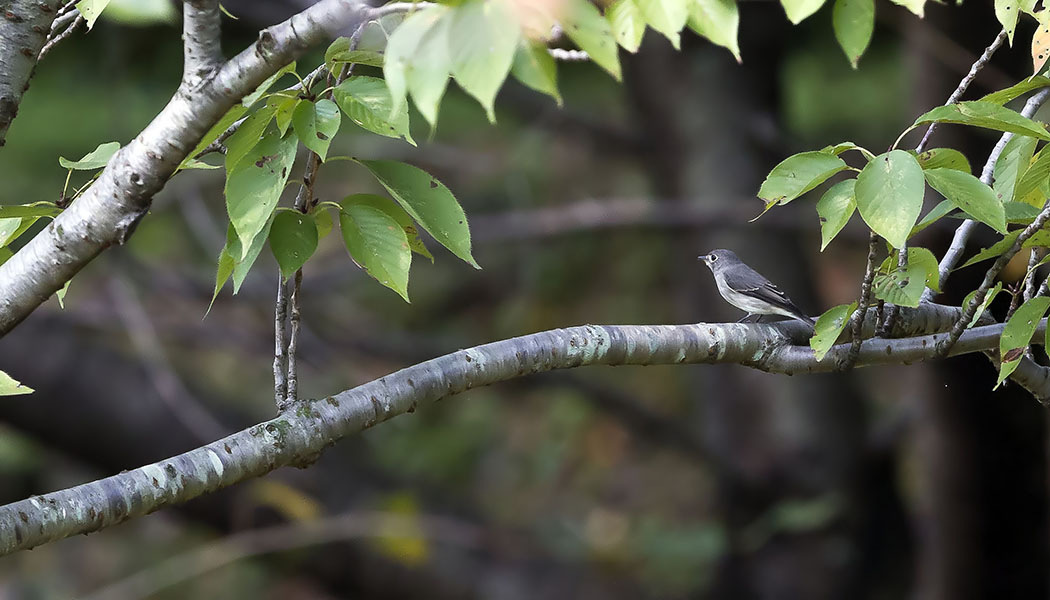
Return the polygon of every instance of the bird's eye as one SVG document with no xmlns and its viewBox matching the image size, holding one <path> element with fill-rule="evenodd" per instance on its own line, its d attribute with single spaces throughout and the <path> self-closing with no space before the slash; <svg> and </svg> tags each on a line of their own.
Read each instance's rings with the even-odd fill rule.
<svg viewBox="0 0 1050 600">
<path fill-rule="evenodd" d="M 718 258 L 717 255 L 709 255 L 709 258 L 711 262 L 713 262 L 717 261 Z"/>
</svg>

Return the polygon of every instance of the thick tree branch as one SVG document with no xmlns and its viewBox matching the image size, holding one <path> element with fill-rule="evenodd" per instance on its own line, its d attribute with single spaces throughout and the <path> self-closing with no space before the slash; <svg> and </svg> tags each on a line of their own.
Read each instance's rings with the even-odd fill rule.
<svg viewBox="0 0 1050 600">
<path fill-rule="evenodd" d="M 537 372 L 591 365 L 636 365 L 702 363 L 735 363 L 774 373 L 806 373 L 834 371 L 849 351 L 849 344 L 837 345 L 821 363 L 805 345 L 810 329 L 801 323 L 761 324 L 702 324 L 671 326 L 585 326 L 547 331 L 466 349 L 409 367 L 377 380 L 327 398 L 299 402 L 281 416 L 170 459 L 62 491 L 41 495 L 0 507 L 0 553 L 8 553 L 78 534 L 94 531 L 289 465 L 308 465 L 327 446 L 344 437 L 443 398 L 471 389 Z M 930 359 L 944 332 L 917 336 L 865 341 L 857 365 L 898 364 Z M 903 336 L 947 330 L 959 315 L 958 308 L 931 305 L 902 311 L 896 335 Z M 952 354 L 980 352 L 996 348 L 1002 324 L 969 329 L 952 349 Z M 873 311 L 864 322 L 868 335 L 876 326 Z M 1050 396 L 1046 385 L 1031 391 L 1039 398 Z"/>
<path fill-rule="evenodd" d="M 238 100 L 253 90 L 269 76 L 314 45 L 333 36 L 338 30 L 364 22 L 372 16 L 371 8 L 355 0 L 323 0 L 286 21 L 262 31 L 257 42 L 222 66 L 218 71 L 195 87 L 182 85 L 167 106 L 136 138 L 114 156 L 95 184 L 19 251 L 0 267 L 0 335 L 5 334 L 60 288 L 105 248 L 125 242 L 149 208 L 153 195 L 160 190 L 187 154 L 213 124 Z"/>
<path fill-rule="evenodd" d="M 9 127 L 17 114 L 22 97 L 28 87 L 38 56 L 46 41 L 52 23 L 61 3 L 57 0 L 8 0 L 2 4 L 0 15 L 0 146 L 4 145 Z"/>
<path fill-rule="evenodd" d="M 196 87 L 222 65 L 220 10 L 218 0 L 184 0 L 184 22 L 183 33 L 184 57 L 183 84 L 192 87 Z"/>
</svg>

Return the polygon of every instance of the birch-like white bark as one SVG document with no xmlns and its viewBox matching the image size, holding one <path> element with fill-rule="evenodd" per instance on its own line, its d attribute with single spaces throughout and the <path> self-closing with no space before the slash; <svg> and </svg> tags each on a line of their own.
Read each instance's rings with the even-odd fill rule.
<svg viewBox="0 0 1050 600">
<path fill-rule="evenodd" d="M 160 114 L 133 140 L 113 157 L 95 184 L 18 252 L 0 267 L 0 335 L 7 333 L 53 294 L 105 248 L 125 242 L 150 207 L 151 200 L 202 136 L 232 106 L 272 74 L 314 45 L 370 18 L 372 9 L 358 0 L 323 0 L 286 21 L 262 31 L 259 40 L 196 85 L 183 84 Z"/>
<path fill-rule="evenodd" d="M 342 438 L 423 406 L 466 390 L 538 372 L 591 365 L 738 364 L 769 372 L 793 374 L 834 371 L 849 352 L 849 344 L 837 345 L 819 363 L 806 345 L 810 328 L 799 323 L 761 324 L 701 324 L 670 326 L 583 326 L 542 332 L 462 350 L 400 370 L 388 376 L 326 398 L 298 402 L 279 417 L 175 457 L 66 490 L 41 495 L 0 507 L 0 555 L 72 536 L 95 531 L 216 490 L 287 465 L 308 465 L 328 446 Z M 857 366 L 910 363 L 929 359 L 960 313 L 958 308 L 930 304 L 916 309 L 902 309 L 894 339 L 870 339 L 862 344 Z M 954 355 L 996 349 L 1003 324 L 976 327 L 964 333 L 951 350 Z M 1045 379 L 1029 391 L 1042 400 L 1050 396 L 1050 386 Z M 864 323 L 864 336 L 870 336 L 876 324 L 873 310 Z M 1036 340 L 1043 340 L 1044 321 L 1035 335 Z"/>
<path fill-rule="evenodd" d="M 183 11 L 184 26 L 183 30 L 184 64 L 182 83 L 190 87 L 196 87 L 222 65 L 220 10 L 218 0 L 185 0 Z"/>
<path fill-rule="evenodd" d="M 7 0 L 0 4 L 0 146 L 4 145 L 9 128 L 16 115 L 24 93 L 28 87 L 38 56 L 46 41 L 52 23 L 61 4 L 60 0 Z"/>
</svg>

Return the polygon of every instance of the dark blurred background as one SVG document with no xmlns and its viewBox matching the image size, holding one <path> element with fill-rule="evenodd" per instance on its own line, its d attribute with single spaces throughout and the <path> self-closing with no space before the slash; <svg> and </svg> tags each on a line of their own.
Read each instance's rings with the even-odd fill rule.
<svg viewBox="0 0 1050 600">
<path fill-rule="evenodd" d="M 84 595 L 139 572 L 145 581 L 182 580 L 156 598 L 497 598 L 942 599 L 1050 597 L 1047 413 L 1015 385 L 993 392 L 994 371 L 981 356 L 928 364 L 807 377 L 773 376 L 735 366 L 592 368 L 538 375 L 466 394 L 341 442 L 307 470 L 288 469 L 90 536 L 63 541 L 0 559 L 0 598 L 64 598 Z M 736 320 L 742 315 L 719 300 L 709 274 L 694 262 L 700 251 L 727 246 L 776 281 L 812 315 L 856 297 L 867 237 L 856 221 L 822 254 L 813 194 L 748 223 L 763 205 L 754 195 L 767 171 L 788 154 L 848 139 L 880 152 L 920 113 L 943 102 L 998 30 L 990 5 L 928 6 L 924 21 L 888 2 L 878 2 L 876 37 L 854 72 L 833 38 L 830 5 L 794 28 L 775 2 L 741 2 L 741 66 L 726 52 L 689 33 L 680 53 L 650 30 L 638 55 L 625 55 L 622 86 L 589 63 L 559 66 L 565 108 L 509 80 L 497 101 L 498 127 L 489 126 L 481 108 L 453 85 L 433 139 L 416 113 L 418 147 L 365 133 L 346 121 L 329 154 L 395 158 L 427 168 L 456 192 L 470 219 L 479 272 L 434 245 L 436 264 L 415 257 L 408 305 L 353 266 L 334 234 L 305 268 L 301 380 L 305 396 L 329 395 L 438 354 L 502 338 L 579 323 L 680 323 Z M 52 300 L 0 343 L 0 367 L 38 391 L 0 401 L 0 502 L 12 501 L 162 459 L 271 416 L 275 262 L 266 250 L 236 298 L 226 289 L 205 319 L 225 222 L 222 171 L 192 171 L 173 177 L 128 245 L 105 253 L 74 280 L 62 309 Z M 178 83 L 182 60 L 176 9 L 165 2 L 144 2 L 169 22 L 105 21 L 63 43 L 40 65 L 0 158 L 4 204 L 57 199 L 65 177 L 57 156 L 77 158 L 104 141 L 128 142 L 162 107 Z M 251 43 L 259 29 L 301 9 L 307 0 L 227 1 L 223 5 L 241 19 L 223 21 L 227 55 Z M 303 523 L 378 512 L 396 515 L 411 531 L 317 544 Z M 194 576 L 185 565 L 216 560 L 201 549 L 226 537 L 284 524 L 272 551 Z M 1003 49 L 973 83 L 969 99 L 1009 85 L 1030 74 L 1026 45 L 1035 23 L 1021 21 L 1015 49 Z M 320 170 L 318 193 L 323 201 L 377 188 L 361 168 L 334 161 Z M 979 170 L 995 135 L 945 125 L 933 143 L 961 148 Z M 982 274 L 965 269 L 954 276 L 942 301 L 957 304 Z M 950 240 L 951 223 L 925 231 L 920 241 L 939 254 Z M 303 74 L 320 60 L 317 54 L 298 63 Z"/>
</svg>

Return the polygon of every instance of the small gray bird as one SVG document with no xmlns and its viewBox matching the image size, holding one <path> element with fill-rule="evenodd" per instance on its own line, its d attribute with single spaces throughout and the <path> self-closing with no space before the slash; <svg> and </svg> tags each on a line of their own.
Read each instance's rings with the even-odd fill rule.
<svg viewBox="0 0 1050 600">
<path fill-rule="evenodd" d="M 724 249 L 717 249 L 698 257 L 713 273 L 719 293 L 728 302 L 738 308 L 747 312 L 748 316 L 772 314 L 786 316 L 812 325 L 816 322 L 804 313 L 780 290 L 763 276 L 742 262 L 734 252 Z"/>
</svg>

